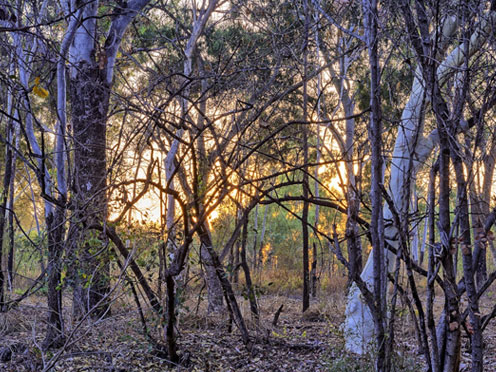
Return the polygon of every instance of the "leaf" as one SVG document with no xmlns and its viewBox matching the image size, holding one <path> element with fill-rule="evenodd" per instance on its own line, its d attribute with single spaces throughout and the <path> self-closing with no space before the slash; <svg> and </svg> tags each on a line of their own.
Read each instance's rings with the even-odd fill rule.
<svg viewBox="0 0 496 372">
<path fill-rule="evenodd" d="M 45 89 L 36 85 L 35 85 L 33 89 L 33 93 L 35 94 L 41 98 L 45 99 L 46 98 L 49 96 L 49 92 Z"/>
</svg>

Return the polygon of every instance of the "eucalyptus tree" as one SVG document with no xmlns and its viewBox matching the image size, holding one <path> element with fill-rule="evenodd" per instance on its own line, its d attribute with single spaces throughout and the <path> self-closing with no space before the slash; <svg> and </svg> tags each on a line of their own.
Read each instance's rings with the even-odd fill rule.
<svg viewBox="0 0 496 372">
<path fill-rule="evenodd" d="M 74 207 L 71 238 L 77 247 L 73 253 L 78 257 L 77 265 L 81 264 L 80 274 L 74 273 L 74 307 L 77 313 L 84 314 L 95 310 L 94 315 L 103 315 L 109 308 L 102 302 L 108 289 L 108 253 L 105 240 L 88 232 L 87 228 L 92 225 L 105 225 L 107 217 L 106 181 L 107 173 L 107 128 L 108 114 L 117 55 L 126 30 L 133 20 L 143 11 L 149 0 L 135 0 L 124 3 L 116 2 L 101 5 L 99 1 L 92 1 L 82 4 L 72 1 L 66 4 L 69 14 L 79 11 L 83 14 L 69 49 L 69 59 L 70 71 L 69 76 L 74 162 L 73 203 Z"/>
<path fill-rule="evenodd" d="M 453 257 L 454 251 L 451 240 L 454 236 L 450 216 L 449 192 L 450 188 L 450 161 L 454 167 L 457 193 L 457 203 L 455 221 L 460 228 L 460 236 L 456 237 L 459 241 L 463 260 L 463 281 L 469 304 L 466 311 L 469 317 L 471 326 L 472 371 L 483 371 L 482 317 L 479 307 L 479 298 L 481 293 L 477 291 L 475 284 L 475 269 L 478 265 L 476 251 L 472 252 L 472 238 L 468 204 L 468 185 L 471 176 L 464 174 L 461 146 L 456 137 L 458 132 L 463 129 L 464 108 L 469 99 L 470 87 L 470 60 L 486 42 L 488 33 L 494 22 L 496 3 L 484 4 L 490 10 L 484 14 L 476 3 L 462 3 L 459 10 L 461 42 L 447 58 L 439 65 L 432 60 L 427 61 L 428 56 L 437 53 L 436 47 L 431 44 L 431 37 L 428 32 L 430 21 L 427 15 L 431 10 L 436 15 L 436 9 L 430 9 L 420 2 L 417 6 L 415 15 L 407 3 L 402 3 L 402 12 L 409 35 L 409 39 L 413 48 L 425 82 L 436 121 L 440 148 L 439 175 L 439 233 L 441 238 L 440 249 L 440 260 L 449 285 L 445 289 L 445 315 L 440 326 L 442 332 L 439 342 L 441 346 L 439 361 L 439 367 L 446 371 L 458 369 L 461 326 L 463 319 L 459 297 L 461 292 L 456 285 L 456 278 L 454 274 Z M 463 72 L 454 77 L 454 99 L 451 107 L 447 102 L 446 94 L 442 86 L 446 84 L 447 70 L 453 66 L 464 66 Z M 420 38 L 413 34 L 419 32 Z"/>
<path fill-rule="evenodd" d="M 201 58 L 197 49 L 197 45 L 213 12 L 219 4 L 218 0 L 213 0 L 203 4 L 201 8 L 197 9 L 194 3 L 192 7 L 192 27 L 182 52 L 183 58 L 183 74 L 184 78 L 179 91 L 180 109 L 181 109 L 179 127 L 167 153 L 166 159 L 164 160 L 166 181 L 169 188 L 174 189 L 174 176 L 177 171 L 175 165 L 176 157 L 178 153 L 182 138 L 185 133 L 184 127 L 186 123 L 192 120 L 191 110 L 190 106 L 194 61 L 197 60 L 197 66 L 201 66 Z M 208 299 L 210 311 L 217 311 L 221 309 L 223 304 L 220 283 L 217 277 L 215 269 L 212 265 L 210 255 L 205 245 L 212 245 L 209 232 L 205 231 L 201 236 L 202 246 L 201 250 L 207 274 Z M 175 199 L 173 195 L 169 193 L 167 201 L 167 217 L 166 221 L 168 233 L 168 244 L 171 251 L 175 251 Z M 201 101 L 202 108 L 198 118 L 198 126 L 200 133 L 198 141 L 204 142 L 202 133 L 206 101 Z M 204 171 L 198 176 L 203 179 L 207 176 Z M 203 150 L 204 146 L 199 142 L 199 151 Z M 200 164 L 200 169 L 205 169 L 205 166 Z M 186 28 L 183 23 L 182 27 Z M 207 92 L 200 92 L 204 94 Z"/>
<path fill-rule="evenodd" d="M 21 30 L 26 27 L 31 28 L 39 24 L 46 17 L 50 18 L 47 13 L 48 1 L 44 1 L 38 6 L 31 4 L 18 4 L 4 8 L 12 15 L 6 22 L 6 27 L 9 29 L 16 69 L 11 76 L 18 76 L 18 83 L 13 85 L 16 89 L 11 90 L 11 99 L 18 102 L 14 114 L 10 118 L 18 121 L 17 125 L 22 126 L 22 131 L 28 144 L 29 155 L 37 158 L 35 162 L 29 164 L 36 173 L 42 195 L 45 199 L 44 209 L 48 244 L 48 303 L 49 311 L 47 336 L 43 345 L 46 349 L 53 345 L 59 345 L 63 340 L 63 323 L 61 303 L 60 276 L 60 258 L 63 251 L 64 219 L 66 208 L 66 196 L 65 162 L 55 161 L 55 166 L 60 177 L 55 181 L 49 172 L 45 142 L 45 127 L 33 109 L 34 103 L 28 93 L 32 90 L 35 95 L 45 99 L 48 95 L 48 91 L 40 85 L 40 77 L 34 78 L 34 87 L 31 87 L 30 81 L 38 63 L 36 57 L 40 49 L 44 46 L 44 36 L 41 31 L 36 33 L 26 35 Z M 75 26 L 75 20 L 69 26 L 60 50 L 61 59 L 64 60 Z M 58 134 L 65 123 L 65 112 L 62 112 L 54 129 Z M 56 147 L 64 153 L 64 139 L 61 135 L 56 137 Z M 41 146 L 35 131 L 34 123 L 41 129 Z M 64 95 L 65 86 L 59 89 L 59 97 Z M 58 77 L 62 76 L 59 70 Z"/>
<path fill-rule="evenodd" d="M 4 84 L 3 88 L 7 93 L 5 105 L 6 109 L 1 121 L 5 123 L 5 133 L 2 133 L 2 137 L 5 151 L 4 155 L 3 184 L 1 195 L 0 203 L 0 309 L 3 308 L 4 301 L 5 277 L 3 269 L 3 252 L 5 228 L 7 225 L 7 218 L 13 212 L 9 201 L 14 192 L 12 188 L 13 174 L 15 168 L 14 153 L 12 148 L 14 144 L 13 140 L 14 136 L 14 119 L 13 121 L 14 106 L 13 87 Z M 9 73 L 13 74 L 13 61 L 7 59 L 7 61 L 2 61 L 4 66 L 8 66 Z M 4 44 L 3 48 L 6 54 L 10 54 L 8 48 Z M 10 212 L 7 212 L 8 203 Z"/>
<path fill-rule="evenodd" d="M 59 6 L 47 0 L 40 3 L 7 4 L 2 12 L 11 15 L 1 22 L 9 32 L 16 60 L 19 87 L 17 112 L 30 153 L 37 161 L 30 166 L 35 170 L 45 202 L 45 217 L 48 240 L 49 263 L 48 270 L 48 286 L 49 324 L 45 347 L 60 345 L 63 340 L 63 323 L 61 297 L 61 258 L 65 247 L 66 213 L 71 203 L 73 231 L 81 232 L 78 241 L 83 247 L 72 252 L 80 256 L 81 274 L 88 278 L 88 291 L 84 290 L 81 281 L 75 288 L 76 309 L 83 313 L 96 309 L 103 295 L 108 278 L 100 274 L 103 270 L 95 270 L 99 265 L 94 258 L 105 245 L 90 239 L 85 231 L 88 226 L 94 224 L 104 225 L 106 216 L 105 180 L 106 176 L 106 124 L 116 56 L 124 33 L 131 22 L 146 6 L 147 1 L 134 1 L 124 4 L 118 2 L 105 5 L 110 12 L 106 14 L 98 0 L 82 4 L 76 1 L 62 1 L 60 12 L 62 19 L 56 19 L 52 13 Z M 50 93 L 44 88 L 39 76 L 33 77 L 40 53 L 49 49 L 45 27 L 53 24 L 63 25 L 63 33 L 51 33 L 58 38 L 56 57 L 49 61 L 56 72 L 56 111 L 57 123 L 54 127 L 55 141 L 52 159 L 47 152 L 46 137 L 47 127 L 33 109 L 35 101 L 28 95 L 31 91 L 44 100 Z M 103 31 L 97 29 L 97 18 L 110 19 Z M 71 102 L 70 120 L 72 132 L 68 129 L 67 101 Z M 66 65 L 70 66 L 70 82 L 66 82 Z M 73 158 L 67 154 L 71 142 L 74 147 Z M 73 159 L 75 163 L 70 168 L 73 173 L 67 173 L 67 164 Z M 57 172 L 48 172 L 52 160 Z M 23 32 L 33 28 L 39 32 L 35 33 Z M 76 281 L 82 277 L 75 275 Z"/>
<path fill-rule="evenodd" d="M 344 159 L 345 170 L 344 174 L 340 174 L 339 166 L 336 170 L 337 175 L 342 181 L 342 192 L 346 200 L 347 215 L 346 222 L 346 239 L 348 258 L 350 264 L 349 279 L 350 285 L 355 272 L 362 272 L 362 251 L 359 226 L 358 222 L 361 204 L 361 188 L 360 175 L 363 170 L 363 153 L 367 151 L 365 141 L 361 141 L 362 134 L 366 129 L 360 117 L 355 117 L 355 108 L 366 110 L 369 106 L 369 102 L 364 97 L 363 91 L 369 92 L 367 84 L 360 83 L 364 78 L 365 64 L 362 60 L 364 45 L 363 41 L 334 27 L 334 22 L 339 18 L 341 24 L 351 30 L 356 28 L 360 21 L 358 8 L 360 4 L 353 2 L 349 4 L 336 4 L 328 10 L 325 5 L 315 0 L 314 5 L 319 21 L 318 25 L 321 30 L 316 36 L 322 58 L 326 61 L 332 84 L 336 92 L 336 98 L 324 86 L 319 96 L 322 103 L 322 119 L 333 119 L 340 111 L 345 115 L 344 127 L 338 122 L 325 124 L 324 135 L 331 135 Z M 322 146 L 324 156 L 336 159 L 330 146 L 324 142 Z M 338 63 L 331 63 L 336 57 Z"/>
<path fill-rule="evenodd" d="M 420 345 L 430 371 L 453 371 L 458 369 L 460 333 L 461 312 L 459 299 L 463 291 L 467 291 L 469 302 L 468 313 L 473 327 L 472 346 L 473 370 L 482 370 L 481 320 L 478 308 L 478 298 L 482 292 L 476 292 L 473 279 L 473 268 L 477 259 L 470 249 L 470 227 L 468 216 L 466 186 L 472 180 L 464 175 L 460 165 L 461 160 L 460 143 L 456 139 L 460 131 L 467 131 L 472 120 L 463 120 L 463 114 L 471 86 L 467 77 L 473 74 L 469 60 L 487 52 L 481 48 L 485 45 L 493 16 L 492 5 L 485 4 L 489 10 L 485 13 L 475 5 L 455 8 L 446 7 L 447 13 L 439 14 L 440 8 L 429 8 L 423 2 L 417 1 L 413 12 L 408 2 L 403 2 L 401 8 L 407 36 L 414 51 L 418 67 L 412 71 L 414 79 L 410 97 L 404 108 L 389 172 L 389 190 L 382 192 L 387 203 L 384 210 L 386 244 L 394 254 L 389 254 L 389 271 L 398 273 L 400 258 L 406 264 L 413 303 L 418 315 L 415 316 Z M 430 250 L 430 264 L 428 273 L 414 265 L 409 255 L 409 202 L 416 174 L 438 144 L 440 145 L 439 225 L 440 243 Z M 346 324 L 348 349 L 363 353 L 366 343 L 362 336 L 369 337 L 373 332 L 370 312 L 359 299 L 357 289 L 350 293 Z M 464 284 L 459 287 L 454 272 L 454 258 L 457 246 L 453 243 L 458 238 L 450 221 L 449 165 L 450 157 L 455 170 L 457 181 L 457 208 L 455 212 L 455 223 L 461 226 L 461 245 L 464 261 Z M 432 311 L 433 286 L 437 281 L 444 290 L 446 307 L 444 317 L 440 320 L 436 332 Z M 418 296 L 413 269 L 428 276 L 429 295 L 425 307 Z M 424 124 L 429 111 L 425 107 L 429 107 L 438 127 L 426 135 Z M 371 257 L 360 278 L 369 283 L 374 282 Z M 455 92 L 453 105 L 445 104 L 451 88 Z M 490 107 L 489 100 L 476 113 L 483 116 Z M 445 274 L 442 280 L 436 274 L 442 265 Z M 459 31 L 460 41 L 453 37 Z M 456 74 L 463 65 L 464 73 Z M 398 284 L 395 275 L 395 289 Z"/>
</svg>

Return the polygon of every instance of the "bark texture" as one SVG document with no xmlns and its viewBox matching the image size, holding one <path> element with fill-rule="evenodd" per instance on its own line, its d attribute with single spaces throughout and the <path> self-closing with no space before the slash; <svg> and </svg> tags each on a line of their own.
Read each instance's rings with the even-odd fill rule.
<svg viewBox="0 0 496 372">
<path fill-rule="evenodd" d="M 74 301 L 75 312 L 78 317 L 94 310 L 94 316 L 102 316 L 108 309 L 108 305 L 99 302 L 105 297 L 109 284 L 109 264 L 106 240 L 93 232 L 87 231 L 85 227 L 96 224 L 104 225 L 106 218 L 107 211 L 106 200 L 106 123 L 110 88 L 103 79 L 103 73 L 96 61 L 82 61 L 77 67 L 77 73 L 71 77 L 73 132 L 74 138 L 74 190 L 76 207 L 73 218 L 73 225 L 75 229 L 73 238 L 77 248 L 73 253 L 78 265 L 78 270 L 75 274 Z"/>
</svg>

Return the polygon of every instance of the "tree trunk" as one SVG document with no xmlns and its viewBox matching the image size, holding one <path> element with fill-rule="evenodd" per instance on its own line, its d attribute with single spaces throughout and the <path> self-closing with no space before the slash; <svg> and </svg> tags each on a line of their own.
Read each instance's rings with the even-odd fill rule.
<svg viewBox="0 0 496 372">
<path fill-rule="evenodd" d="M 251 279 L 249 267 L 246 256 L 246 247 L 248 231 L 248 225 L 250 219 L 246 218 L 243 225 L 242 237 L 241 250 L 240 254 L 241 258 L 241 265 L 243 269 L 245 277 L 246 292 L 249 300 L 251 313 L 257 321 L 259 316 L 256 297 Z"/>
<path fill-rule="evenodd" d="M 174 329 L 176 323 L 175 306 L 175 283 L 174 278 L 170 275 L 166 275 L 167 299 L 167 317 L 166 336 L 166 340 L 168 347 L 168 356 L 172 363 L 179 363 L 179 358 L 177 354 L 177 346 L 175 334 Z"/>
<path fill-rule="evenodd" d="M 100 317 L 109 311 L 109 302 L 105 299 L 109 289 L 110 271 L 108 245 L 105 239 L 85 231 L 88 225 L 105 225 L 107 214 L 106 179 L 106 132 L 109 101 L 117 55 L 124 33 L 131 22 L 149 2 L 149 0 L 130 0 L 121 4 L 119 11 L 112 18 L 103 46 L 97 45 L 98 35 L 97 24 L 99 1 L 90 2 L 81 6 L 82 18 L 81 24 L 75 30 L 69 51 L 71 96 L 74 146 L 74 179 L 73 192 L 75 207 L 72 224 L 75 234 L 71 239 L 76 242 L 75 260 L 82 265 L 73 279 L 75 283 L 74 296 L 74 307 L 77 316 L 92 310 L 92 316 Z"/>
<path fill-rule="evenodd" d="M 258 239 L 258 203 L 255 208 L 254 222 L 253 229 L 254 233 L 253 242 L 253 265 L 252 265 L 254 270 L 256 270 L 257 266 L 258 259 L 257 255 Z"/>
<path fill-rule="evenodd" d="M 85 226 L 105 224 L 107 212 L 106 183 L 106 118 L 109 100 L 109 87 L 102 79 L 102 72 L 94 60 L 92 63 L 81 62 L 77 70 L 77 74 L 71 78 L 72 102 L 72 115 L 74 140 L 74 196 L 76 207 L 73 217 L 74 224 L 77 228 L 75 240 L 77 246 L 75 254 L 77 258 L 77 264 L 80 265 L 79 272 L 74 279 L 77 284 L 74 290 L 74 297 L 76 316 L 79 317 L 91 311 L 93 317 L 100 317 L 109 310 L 109 301 L 103 301 L 109 288 L 109 259 L 106 239 L 87 231 Z"/>
<path fill-rule="evenodd" d="M 239 274 L 240 254 L 240 249 L 241 243 L 239 240 L 237 243 L 233 245 L 234 252 L 233 269 L 233 282 L 237 284 L 239 281 Z"/>
<path fill-rule="evenodd" d="M 395 144 L 391 165 L 391 171 L 389 187 L 389 193 L 400 215 L 406 215 L 408 209 L 405 191 L 411 187 L 411 182 L 415 177 L 417 171 L 432 151 L 440 137 L 438 129 L 434 131 L 427 137 L 422 137 L 423 129 L 422 110 L 425 93 L 424 87 L 425 83 L 421 77 L 421 68 L 417 67 L 409 99 L 402 113 L 402 118 Z M 351 290 L 348 299 L 345 324 L 346 344 L 347 349 L 361 354 L 365 352 L 367 343 L 374 331 L 371 325 L 371 315 L 369 310 L 365 305 L 363 301 L 358 298 L 359 291 Z M 457 47 L 445 59 L 437 71 L 438 80 L 443 80 L 452 69 L 460 66 L 463 61 L 463 55 Z M 456 30 L 458 25 L 456 17 L 449 17 L 443 26 L 442 47 L 447 48 L 445 40 L 449 40 Z M 367 283 L 373 282 L 371 254 L 360 277 Z M 484 32 L 473 33 L 478 38 L 471 44 L 470 55 L 474 53 L 485 39 Z M 389 237 L 397 236 L 397 229 L 394 225 L 386 227 L 385 235 Z M 384 220 L 391 219 L 391 212 L 387 205 L 384 209 Z M 398 241 L 394 239 L 388 239 L 388 243 L 393 247 L 398 247 Z M 449 204 L 448 207 L 448 228 L 449 226 Z M 453 351 L 456 345 L 452 343 Z M 454 334 L 454 342 L 457 336 Z M 404 176 L 408 174 L 408 179 Z"/>
<path fill-rule="evenodd" d="M 386 337 L 385 331 L 387 308 L 386 310 L 385 271 L 384 227 L 381 185 L 383 181 L 382 124 L 380 89 L 380 79 L 378 49 L 378 13 L 376 0 L 364 0 L 363 5 L 365 20 L 365 31 L 369 56 L 369 64 L 371 73 L 370 82 L 370 101 L 371 111 L 368 129 L 371 148 L 371 187 L 370 196 L 372 206 L 370 228 L 372 246 L 373 266 L 373 291 L 375 305 L 378 311 L 373 313 L 377 353 L 376 360 L 376 372 L 387 372 Z"/>
<path fill-rule="evenodd" d="M 219 259 L 215 251 L 210 242 L 210 244 L 204 246 L 210 257 L 212 264 L 216 271 L 217 277 L 221 284 L 221 287 L 227 302 L 228 309 L 236 324 L 241 334 L 241 336 L 244 344 L 250 351 L 252 346 L 246 326 L 230 283 Z M 200 230 L 200 235 L 209 237 L 208 231 L 204 228 Z"/>
<path fill-rule="evenodd" d="M 310 275 L 311 285 L 311 295 L 314 299 L 317 295 L 317 284 L 318 280 L 317 271 L 317 263 L 318 255 L 317 246 L 315 242 L 313 242 L 312 259 Z"/>
<path fill-rule="evenodd" d="M 19 148 L 20 126 L 16 123 L 12 129 L 12 133 L 10 143 L 14 142 L 13 137 L 15 135 L 15 142 L 14 146 L 16 151 L 13 151 L 11 160 L 12 166 L 9 191 L 10 193 L 8 205 L 9 205 L 8 217 L 9 233 L 9 244 L 8 267 L 8 279 L 9 291 L 13 292 L 14 288 L 14 266 L 15 244 L 14 214 L 14 202 L 15 184 L 17 155 L 17 151 Z"/>
<path fill-rule="evenodd" d="M 468 311 L 472 330 L 471 338 L 472 368 L 472 372 L 483 372 L 483 343 L 481 323 L 481 317 L 477 295 L 477 291 L 474 276 L 474 271 L 478 268 L 473 262 L 471 246 L 471 233 L 469 215 L 467 184 L 464 173 L 464 168 L 459 154 L 452 151 L 452 155 L 457 181 L 457 198 L 459 211 L 458 213 L 462 239 L 461 246 L 464 276 L 464 281 L 469 302 L 469 307 Z"/>
<path fill-rule="evenodd" d="M 308 309 L 310 296 L 309 279 L 309 244 L 308 221 L 309 204 L 307 201 L 309 193 L 308 162 L 309 158 L 308 149 L 308 125 L 304 124 L 301 129 L 303 133 L 303 164 L 302 169 L 303 173 L 302 188 L 302 194 L 304 199 L 303 203 L 302 220 L 302 233 L 303 255 L 303 282 L 302 305 L 302 311 L 304 312 Z M 307 61 L 308 47 L 309 17 L 309 12 L 307 0 L 304 0 L 304 9 L 305 25 L 303 51 L 303 62 L 304 74 L 303 78 L 304 82 L 303 87 L 303 120 L 305 123 L 308 119 L 307 106 L 308 102 L 307 85 L 307 77 L 308 65 Z"/>
<path fill-rule="evenodd" d="M 46 219 L 48 234 L 48 265 L 47 269 L 48 279 L 48 283 L 47 302 L 49 311 L 47 324 L 48 326 L 46 336 L 42 346 L 44 350 L 61 347 L 64 342 L 64 325 L 62 309 L 62 291 L 63 283 L 61 283 L 61 257 L 64 249 L 65 217 L 65 209 L 56 206 L 55 212 L 49 215 Z"/>
<path fill-rule="evenodd" d="M 9 240 L 8 263 L 7 267 L 8 283 L 8 288 L 11 293 L 14 289 L 14 265 L 15 243 L 14 215 L 14 199 L 15 185 L 14 185 L 16 169 L 16 157 L 14 153 L 12 161 L 12 167 L 10 185 L 9 189 L 8 214 L 8 224 Z"/>
<path fill-rule="evenodd" d="M 1 195 L 0 203 L 0 310 L 2 310 L 4 301 L 5 278 L 2 264 L 3 258 L 4 234 L 5 232 L 7 209 L 6 209 L 8 201 L 9 193 L 9 188 L 11 184 L 12 172 L 12 162 L 13 154 L 10 145 L 12 144 L 6 144 L 5 163 L 4 175 L 3 180 L 3 187 Z M 11 138 L 10 134 L 12 133 L 10 126 L 11 125 L 7 125 L 5 138 Z"/>
<path fill-rule="evenodd" d="M 268 212 L 269 208 L 269 204 L 267 204 L 264 209 L 264 215 L 262 223 L 262 227 L 260 237 L 258 255 L 258 262 L 257 266 L 258 270 L 262 270 L 263 268 L 263 256 L 264 240 L 266 231 L 267 221 Z"/>
<path fill-rule="evenodd" d="M 205 269 L 208 299 L 208 313 L 214 313 L 223 311 L 224 307 L 222 286 L 220 281 L 210 253 L 213 249 L 213 247 L 209 231 L 205 229 L 205 231 L 200 234 L 201 248 L 200 247 L 201 258 Z"/>
</svg>

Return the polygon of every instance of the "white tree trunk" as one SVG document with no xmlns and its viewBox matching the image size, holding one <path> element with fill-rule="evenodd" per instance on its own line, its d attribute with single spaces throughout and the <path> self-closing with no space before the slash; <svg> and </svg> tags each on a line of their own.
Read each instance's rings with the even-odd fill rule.
<svg viewBox="0 0 496 372">
<path fill-rule="evenodd" d="M 422 102 L 425 95 L 424 86 L 419 68 L 417 68 L 409 100 L 404 108 L 391 162 L 389 193 L 397 211 L 401 214 L 408 212 L 408 202 L 411 188 L 415 181 L 417 171 L 433 150 L 438 140 L 437 131 L 433 131 L 428 137 L 423 137 Z M 346 339 L 346 350 L 359 354 L 364 354 L 368 349 L 370 340 L 374 340 L 374 326 L 371 313 L 363 300 L 358 289 L 354 283 L 348 295 L 348 300 L 343 327 Z M 492 13 L 482 20 L 471 37 L 469 56 L 473 56 L 484 44 L 496 18 L 496 14 Z M 461 66 L 465 58 L 462 44 L 454 49 L 444 60 L 440 65 L 437 72 L 438 78 L 441 83 L 445 81 L 451 71 L 455 68 Z M 386 203 L 383 214 L 385 223 L 390 222 L 385 229 L 386 242 L 394 248 L 399 248 L 399 240 L 397 227 L 392 223 L 392 212 Z M 442 29 L 443 39 L 448 41 L 457 29 L 458 21 L 454 16 L 447 19 Z M 360 277 L 372 288 L 373 284 L 373 276 L 372 253 L 370 255 Z M 395 255 L 387 250 L 388 268 L 390 272 L 393 268 Z"/>
<path fill-rule="evenodd" d="M 184 122 L 188 121 L 189 115 L 190 83 L 187 79 L 191 77 L 194 55 L 198 41 L 212 13 L 218 4 L 218 0 L 210 0 L 207 7 L 201 9 L 199 15 L 194 2 L 193 7 L 193 25 L 191 35 L 188 40 L 184 52 L 183 74 L 186 78 L 183 84 L 182 97 L 180 101 L 181 109 L 181 117 Z M 209 308 L 217 309 L 219 301 L 221 308 L 223 296 L 221 286 L 216 274 L 215 268 L 211 265 L 211 258 L 208 250 L 203 247 L 201 249 L 201 256 L 204 260 L 207 273 L 207 281 L 209 300 Z M 169 188 L 174 189 L 174 182 L 173 178 L 177 171 L 175 166 L 174 161 L 179 150 L 180 141 L 186 131 L 182 128 L 176 132 L 176 138 L 172 141 L 171 146 L 164 161 L 166 173 L 166 183 Z M 167 200 L 167 213 L 166 221 L 168 233 L 167 245 L 171 251 L 175 246 L 175 234 L 174 230 L 175 210 L 175 200 L 173 196 L 169 194 Z"/>
</svg>

